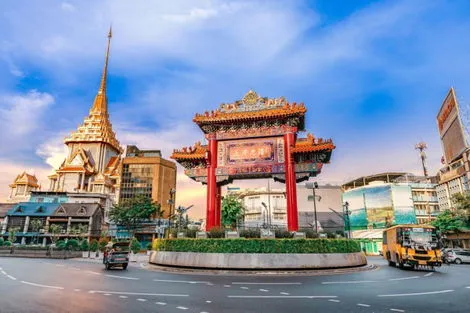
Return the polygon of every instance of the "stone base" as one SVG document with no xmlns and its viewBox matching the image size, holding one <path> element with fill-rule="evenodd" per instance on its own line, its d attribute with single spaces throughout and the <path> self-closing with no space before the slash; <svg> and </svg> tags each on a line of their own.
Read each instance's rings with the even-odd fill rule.
<svg viewBox="0 0 470 313">
<path fill-rule="evenodd" d="M 316 254 L 268 254 L 222 253 L 205 253 L 183 252 L 152 251 L 149 259 L 149 263 L 166 266 L 172 266 L 194 268 L 231 269 L 254 269 L 258 270 L 262 269 L 273 270 L 298 269 L 320 269 L 335 268 L 354 267 L 366 265 L 367 261 L 365 256 L 362 252 L 354 253 L 338 253 Z"/>
</svg>

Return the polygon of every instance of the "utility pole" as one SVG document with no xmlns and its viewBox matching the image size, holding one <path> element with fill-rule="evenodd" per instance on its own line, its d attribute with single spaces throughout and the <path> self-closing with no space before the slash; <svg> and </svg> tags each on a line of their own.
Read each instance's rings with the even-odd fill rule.
<svg viewBox="0 0 470 313">
<path fill-rule="evenodd" d="M 415 145 L 415 149 L 419 151 L 419 154 L 421 159 L 424 175 L 427 179 L 428 175 L 426 166 L 425 161 L 427 157 L 426 156 L 425 150 L 427 149 L 427 144 L 424 142 L 420 142 Z"/>
<path fill-rule="evenodd" d="M 317 189 L 319 187 L 317 182 L 307 182 L 305 185 L 307 189 L 312 189 L 313 198 L 314 206 L 314 210 L 315 228 L 315 232 L 318 233 L 318 221 L 317 217 L 316 200 L 316 196 L 315 189 Z"/>
</svg>

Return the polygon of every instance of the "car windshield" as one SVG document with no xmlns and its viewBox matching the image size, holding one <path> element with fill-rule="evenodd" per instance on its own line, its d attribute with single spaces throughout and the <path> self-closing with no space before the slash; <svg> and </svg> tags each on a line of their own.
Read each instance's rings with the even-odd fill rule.
<svg viewBox="0 0 470 313">
<path fill-rule="evenodd" d="M 423 244 L 430 243 L 432 240 L 432 234 L 429 232 L 419 232 L 411 231 L 410 234 L 410 238 L 412 242 L 419 244 Z"/>
</svg>

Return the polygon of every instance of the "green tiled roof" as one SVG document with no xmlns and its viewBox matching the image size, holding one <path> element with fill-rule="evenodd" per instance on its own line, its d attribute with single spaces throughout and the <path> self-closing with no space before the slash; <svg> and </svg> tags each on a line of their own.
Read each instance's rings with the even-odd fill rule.
<svg viewBox="0 0 470 313">
<path fill-rule="evenodd" d="M 48 203 L 26 202 L 21 202 L 17 204 L 12 208 L 8 211 L 7 215 L 10 216 L 51 216 L 54 212 L 60 205 L 60 203 Z"/>
</svg>

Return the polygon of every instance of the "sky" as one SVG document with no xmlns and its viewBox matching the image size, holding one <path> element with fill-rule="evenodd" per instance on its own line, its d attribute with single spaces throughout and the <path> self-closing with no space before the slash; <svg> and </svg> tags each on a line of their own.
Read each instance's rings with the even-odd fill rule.
<svg viewBox="0 0 470 313">
<path fill-rule="evenodd" d="M 442 153 L 436 123 L 436 115 L 450 87 L 454 87 L 463 108 L 470 104 L 469 72 L 470 68 L 470 3 L 464 0 L 348 1 L 335 0 L 311 1 L 207 1 L 203 0 L 171 1 L 22 1 L 6 0 L 0 2 L 0 164 L 0 201 L 7 197 L 10 183 L 23 171 L 36 174 L 43 186 L 48 186 L 47 177 L 65 158 L 66 150 L 62 139 L 77 128 L 87 114 L 98 88 L 104 57 L 109 25 L 113 27 L 107 91 L 111 121 L 121 145 L 135 144 L 142 149 L 161 149 L 167 159 L 173 150 L 203 139 L 202 133 L 192 121 L 194 114 L 216 109 L 220 104 L 239 100 L 251 88 L 264 97 L 284 97 L 292 102 L 304 102 L 307 107 L 306 129 L 317 137 L 332 138 L 336 146 L 331 160 L 316 179 L 321 183 L 340 184 L 360 176 L 389 171 L 421 173 L 421 163 L 414 145 L 422 140 L 428 144 L 427 163 L 432 174 L 439 170 Z M 177 187 L 177 205 L 195 205 L 190 214 L 197 218 L 204 214 L 205 187 L 188 179 L 179 167 Z M 236 186 L 265 187 L 267 180 L 233 182 Z"/>
</svg>

